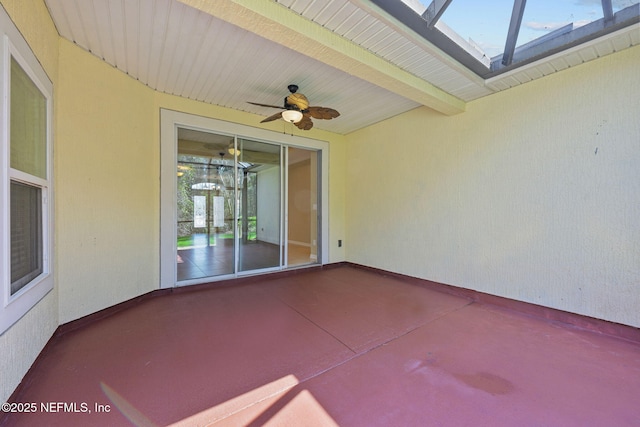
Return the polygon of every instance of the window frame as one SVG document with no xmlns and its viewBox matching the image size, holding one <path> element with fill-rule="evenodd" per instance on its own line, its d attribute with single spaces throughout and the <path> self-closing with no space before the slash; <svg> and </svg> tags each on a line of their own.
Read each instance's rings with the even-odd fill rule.
<svg viewBox="0 0 640 427">
<path fill-rule="evenodd" d="M 53 84 L 27 43 L 5 12 L 1 9 L 0 14 L 0 236 L 0 335 L 9 329 L 54 288 L 53 255 L 54 215 L 53 196 Z M 11 168 L 10 158 L 11 142 L 10 120 L 11 92 L 11 58 L 17 62 L 46 100 L 46 178 L 42 178 Z M 11 182 L 17 182 L 41 189 L 42 272 L 12 295 L 11 290 L 11 225 L 10 188 Z"/>
</svg>

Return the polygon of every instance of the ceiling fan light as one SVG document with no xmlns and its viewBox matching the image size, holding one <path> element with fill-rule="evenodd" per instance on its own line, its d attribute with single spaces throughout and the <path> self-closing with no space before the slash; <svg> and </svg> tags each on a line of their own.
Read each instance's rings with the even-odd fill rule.
<svg viewBox="0 0 640 427">
<path fill-rule="evenodd" d="M 300 111 L 294 110 L 286 110 L 282 112 L 282 116 L 283 120 L 284 120 L 291 123 L 296 123 L 300 121 L 303 117 L 303 115 Z"/>
</svg>

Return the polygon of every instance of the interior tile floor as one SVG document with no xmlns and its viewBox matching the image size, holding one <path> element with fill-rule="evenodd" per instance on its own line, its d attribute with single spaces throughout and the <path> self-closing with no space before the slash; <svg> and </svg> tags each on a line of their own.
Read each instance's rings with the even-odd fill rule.
<svg viewBox="0 0 640 427">
<path fill-rule="evenodd" d="M 10 414 L 0 421 L 1 426 L 264 426 L 608 426 L 639 426 L 640 419 L 640 343 L 619 339 L 457 297 L 352 266 L 343 266 L 271 278 L 265 277 L 249 284 L 204 287 L 153 297 L 80 328 L 58 335 L 52 340 L 25 379 L 14 401 L 38 404 L 35 413 Z"/>
<path fill-rule="evenodd" d="M 177 265 L 177 277 L 178 281 L 203 278 L 214 276 L 234 274 L 234 239 L 216 239 L 216 245 L 206 246 L 206 234 L 204 244 L 188 248 L 178 250 L 176 259 Z M 280 246 L 260 241 L 250 241 L 248 242 L 241 242 L 239 252 L 239 272 L 272 268 L 280 265 Z M 301 245 L 289 244 L 287 264 L 288 267 L 316 263 L 311 259 L 310 248 Z"/>
</svg>

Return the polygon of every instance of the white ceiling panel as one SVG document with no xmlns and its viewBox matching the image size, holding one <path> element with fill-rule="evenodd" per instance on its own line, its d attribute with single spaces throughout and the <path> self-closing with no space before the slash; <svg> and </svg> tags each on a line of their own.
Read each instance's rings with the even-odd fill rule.
<svg viewBox="0 0 640 427">
<path fill-rule="evenodd" d="M 354 7 L 354 10 L 349 13 L 345 13 L 339 20 L 334 20 L 328 23 L 329 27 L 338 34 L 348 39 L 348 33 L 354 30 L 356 27 L 366 25 L 366 21 L 368 17 L 367 13 L 361 9 Z"/>
<path fill-rule="evenodd" d="M 341 112 L 341 117 L 330 121 L 314 120 L 315 127 L 341 134 L 345 134 L 422 105 L 405 92 L 362 76 L 357 67 L 351 72 L 338 68 L 265 37 L 259 31 L 241 27 L 177 0 L 44 0 L 60 35 L 157 91 L 256 114 L 266 118 L 277 110 L 251 105 L 247 101 L 276 105 L 282 105 L 289 84 L 297 84 L 312 104 L 334 108 Z M 640 43 L 638 32 L 627 31 L 597 43 L 532 64 L 520 70 L 484 81 L 413 32 L 363 0 L 278 0 L 276 4 L 285 12 L 316 24 L 382 59 L 403 73 L 420 78 L 426 87 L 431 85 L 463 101 L 469 101 Z M 231 4 L 231 0 L 216 0 L 216 7 Z"/>
</svg>

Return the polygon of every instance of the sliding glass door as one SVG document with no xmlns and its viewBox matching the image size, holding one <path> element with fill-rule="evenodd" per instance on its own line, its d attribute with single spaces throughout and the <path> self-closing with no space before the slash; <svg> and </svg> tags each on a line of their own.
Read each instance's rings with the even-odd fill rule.
<svg viewBox="0 0 640 427">
<path fill-rule="evenodd" d="M 286 264 L 283 258 L 283 170 L 282 166 L 283 149 L 281 145 L 196 130 L 178 129 L 177 176 L 176 267 L 178 281 L 191 281 L 196 279 L 281 268 Z"/>
<path fill-rule="evenodd" d="M 185 129 L 178 129 L 178 136 L 176 209 L 177 213 L 176 229 L 177 241 L 176 268 L 178 281 L 184 281 L 222 275 L 229 275 L 235 272 L 235 201 L 234 155 L 229 153 L 229 146 L 233 149 L 234 137 Z"/>
<path fill-rule="evenodd" d="M 283 244 L 282 233 L 282 161 L 281 146 L 247 139 L 238 139 L 238 154 L 239 164 L 246 166 L 238 171 L 245 175 L 239 180 L 238 203 L 239 263 L 238 268 L 239 272 L 267 269 L 282 266 L 282 248 Z"/>
<path fill-rule="evenodd" d="M 322 243 L 327 241 L 326 214 L 326 174 L 328 170 L 321 159 L 328 144 L 291 135 L 283 135 L 176 112 L 163 110 L 161 170 L 161 255 L 160 276 L 162 288 L 181 286 L 319 263 L 328 258 L 328 252 Z M 260 135 L 256 137 L 240 136 L 243 132 Z"/>
</svg>

